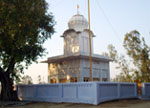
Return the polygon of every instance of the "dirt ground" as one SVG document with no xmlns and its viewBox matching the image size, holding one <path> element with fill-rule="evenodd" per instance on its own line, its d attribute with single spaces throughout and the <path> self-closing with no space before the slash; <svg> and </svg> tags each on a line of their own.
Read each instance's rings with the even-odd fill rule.
<svg viewBox="0 0 150 108">
<path fill-rule="evenodd" d="M 116 100 L 118 101 L 114 101 L 102 103 L 96 106 L 95 105 L 83 104 L 67 103 L 45 103 L 41 102 L 43 103 L 39 102 L 27 102 L 26 104 L 22 104 L 21 106 L 21 104 L 18 106 L 12 106 L 11 104 L 6 106 L 5 107 L 10 108 L 150 108 L 150 99 L 149 101 L 139 100 Z M 4 108 L 4 105 L 3 107 L 1 104 L 0 108 Z"/>
</svg>

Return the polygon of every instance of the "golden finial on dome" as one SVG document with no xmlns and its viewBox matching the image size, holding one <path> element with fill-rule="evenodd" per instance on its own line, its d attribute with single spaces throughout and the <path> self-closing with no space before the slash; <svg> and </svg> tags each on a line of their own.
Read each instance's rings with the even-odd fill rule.
<svg viewBox="0 0 150 108">
<path fill-rule="evenodd" d="M 79 14 L 79 5 L 77 3 L 77 14 Z"/>
</svg>

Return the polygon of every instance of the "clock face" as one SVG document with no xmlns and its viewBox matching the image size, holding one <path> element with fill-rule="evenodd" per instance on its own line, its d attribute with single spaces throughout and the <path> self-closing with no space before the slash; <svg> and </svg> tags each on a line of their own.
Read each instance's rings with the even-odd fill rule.
<svg viewBox="0 0 150 108">
<path fill-rule="evenodd" d="M 72 52 L 75 53 L 79 52 L 79 46 L 73 46 L 72 48 Z"/>
</svg>

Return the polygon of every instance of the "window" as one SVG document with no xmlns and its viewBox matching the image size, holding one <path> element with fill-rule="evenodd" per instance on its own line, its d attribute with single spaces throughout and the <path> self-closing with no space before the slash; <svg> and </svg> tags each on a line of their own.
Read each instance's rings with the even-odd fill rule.
<svg viewBox="0 0 150 108">
<path fill-rule="evenodd" d="M 107 78 L 102 78 L 102 81 L 107 81 Z"/>
<path fill-rule="evenodd" d="M 70 82 L 77 82 L 77 77 L 72 77 L 71 79 L 70 77 Z"/>
<path fill-rule="evenodd" d="M 99 78 L 93 78 L 93 81 L 99 81 Z"/>
<path fill-rule="evenodd" d="M 56 79 L 54 78 L 49 81 L 52 83 L 56 83 Z"/>
<path fill-rule="evenodd" d="M 59 83 L 67 83 L 67 79 L 65 78 L 63 79 L 59 79 Z"/>
<path fill-rule="evenodd" d="M 84 82 L 88 82 L 89 81 L 89 77 L 84 77 Z"/>
</svg>

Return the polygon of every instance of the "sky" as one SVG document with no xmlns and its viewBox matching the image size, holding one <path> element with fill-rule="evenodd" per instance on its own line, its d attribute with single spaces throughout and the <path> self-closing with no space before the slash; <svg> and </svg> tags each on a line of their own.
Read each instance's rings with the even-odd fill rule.
<svg viewBox="0 0 150 108">
<path fill-rule="evenodd" d="M 140 33 L 145 39 L 148 45 L 150 45 L 149 40 L 150 42 L 150 0 L 90 0 L 91 25 L 91 29 L 96 36 L 94 39 L 93 43 L 94 47 L 94 53 L 98 54 L 102 54 L 104 52 L 108 52 L 107 47 L 109 44 L 113 44 L 119 53 L 124 54 L 125 54 L 125 51 L 123 47 L 122 48 L 123 43 L 124 35 L 129 32 L 133 30 L 138 30 Z M 63 54 L 63 39 L 64 38 L 60 37 L 67 28 L 68 30 L 68 22 L 71 17 L 77 13 L 77 3 L 79 6 L 79 13 L 83 15 L 87 20 L 88 18 L 88 0 L 46 0 L 49 5 L 49 8 L 48 12 L 52 12 L 53 15 L 56 22 L 54 35 L 44 43 L 44 46 L 47 50 L 48 54 L 44 57 L 39 59 L 38 62 L 40 63 L 34 63 L 26 70 L 25 71 L 25 75 L 28 75 L 32 77 L 34 83 L 38 83 L 38 75 L 41 75 L 42 80 L 46 81 L 47 83 L 48 66 L 47 64 L 41 63 L 40 62 L 44 60 L 47 60 L 48 57 L 50 57 Z M 110 65 L 110 70 L 111 78 L 114 78 L 118 73 L 119 75 L 119 71 L 115 69 L 115 66 L 112 62 Z"/>
</svg>

